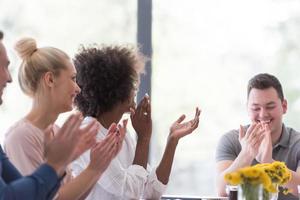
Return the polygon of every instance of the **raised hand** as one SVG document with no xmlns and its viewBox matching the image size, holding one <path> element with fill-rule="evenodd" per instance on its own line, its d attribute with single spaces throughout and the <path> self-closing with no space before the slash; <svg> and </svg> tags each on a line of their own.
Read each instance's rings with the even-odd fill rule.
<svg viewBox="0 0 300 200">
<path fill-rule="evenodd" d="M 264 131 L 260 123 L 253 123 L 253 125 L 252 123 L 245 134 L 245 132 L 244 128 L 241 126 L 240 125 L 239 134 L 239 140 L 242 148 L 241 152 L 251 159 L 253 159 L 257 156 L 259 148 L 261 144 L 263 137 L 263 133 Z"/>
<path fill-rule="evenodd" d="M 193 132 L 198 126 L 199 122 L 199 118 L 201 111 L 197 106 L 194 119 L 191 120 L 186 122 L 182 123 L 185 118 L 185 115 L 182 115 L 179 119 L 174 122 L 170 128 L 170 132 L 169 137 L 170 138 L 177 140 Z"/>
<path fill-rule="evenodd" d="M 100 124 L 96 119 L 92 118 L 91 117 L 91 121 L 85 126 L 80 128 L 79 130 L 79 134 L 81 134 L 81 137 L 78 145 L 76 148 L 73 160 L 74 160 L 87 150 L 91 148 L 96 142 L 96 136 L 99 129 L 101 125 Z"/>
<path fill-rule="evenodd" d="M 148 139 L 150 140 L 152 132 L 152 127 L 151 110 L 150 97 L 146 94 L 143 98 L 138 105 L 136 109 L 131 109 L 131 116 L 132 125 L 135 130 L 137 134 L 139 139 Z"/>
<path fill-rule="evenodd" d="M 102 140 L 98 141 L 92 148 L 90 154 L 90 163 L 88 167 L 90 169 L 95 170 L 100 174 L 104 172 L 109 165 L 112 159 L 117 155 L 120 150 L 121 149 L 123 140 L 125 136 L 126 130 L 127 120 L 123 120 L 123 126 L 121 125 L 117 125 L 114 123 L 109 127 L 107 136 Z"/>
<path fill-rule="evenodd" d="M 52 134 L 52 127 L 48 127 L 45 131 L 45 149 L 44 153 L 45 157 L 47 163 L 54 168 L 59 175 L 63 173 L 67 165 L 78 156 L 79 152 L 77 148 L 80 143 L 81 139 L 85 137 L 90 137 L 90 133 L 95 138 L 97 131 L 96 127 L 92 124 L 83 129 L 79 128 L 82 121 L 81 114 L 77 113 L 78 114 L 72 114 L 67 120 L 62 127 L 55 136 L 51 140 Z M 82 151 L 91 147 L 95 144 L 95 139 L 90 138 L 85 144 L 81 147 Z"/>
<path fill-rule="evenodd" d="M 114 157 L 119 153 L 122 147 L 123 142 L 125 137 L 128 120 L 129 119 L 126 119 L 122 121 L 123 125 L 118 124 L 118 140 L 115 153 Z"/>
<path fill-rule="evenodd" d="M 261 163 L 270 163 L 273 161 L 272 156 L 272 151 L 273 149 L 272 144 L 271 131 L 269 125 L 266 123 L 264 123 L 261 125 L 263 130 L 263 138 L 261 144 L 260 144 L 258 153 L 256 157 L 256 160 Z"/>
</svg>

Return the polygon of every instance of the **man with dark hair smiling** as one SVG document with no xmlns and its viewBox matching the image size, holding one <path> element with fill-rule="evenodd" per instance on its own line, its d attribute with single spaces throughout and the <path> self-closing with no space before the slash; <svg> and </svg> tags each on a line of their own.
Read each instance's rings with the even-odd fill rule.
<svg viewBox="0 0 300 200">
<path fill-rule="evenodd" d="M 265 73 L 254 76 L 248 83 L 247 95 L 248 99 L 247 104 L 248 113 L 251 120 L 251 125 L 242 127 L 238 130 L 233 130 L 222 136 L 217 148 L 216 156 L 218 180 L 218 194 L 225 197 L 225 186 L 224 175 L 228 173 L 244 167 L 260 163 L 270 163 L 274 161 L 281 161 L 285 163 L 292 173 L 292 179 L 284 186 L 292 190 L 292 194 L 285 195 L 280 191 L 278 199 L 293 200 L 298 199 L 297 195 L 297 187 L 300 183 L 300 134 L 293 129 L 285 126 L 282 121 L 283 116 L 287 110 L 287 101 L 284 97 L 281 84 L 275 76 Z"/>
<path fill-rule="evenodd" d="M 34 173 L 23 178 L 16 168 L 11 163 L 0 146 L 0 199 L 11 200 L 36 200 L 53 199 L 54 196 L 60 185 L 60 182 L 64 176 L 66 167 L 71 161 L 75 159 L 88 148 L 95 144 L 95 138 L 86 144 L 80 141 L 86 138 L 88 134 L 96 135 L 97 131 L 90 131 L 90 125 L 82 129 L 79 128 L 82 120 L 81 114 L 74 114 L 68 119 L 58 133 L 45 145 L 45 153 L 46 163 L 41 165 Z M 4 46 L 2 42 L 3 36 L 3 32 L 0 31 L 0 104 L 2 104 L 2 97 L 3 91 L 6 86 L 6 84 L 12 82 L 12 79 L 8 67 L 10 63 Z M 52 128 L 50 125 L 45 132 L 45 137 L 51 137 L 52 132 Z"/>
</svg>

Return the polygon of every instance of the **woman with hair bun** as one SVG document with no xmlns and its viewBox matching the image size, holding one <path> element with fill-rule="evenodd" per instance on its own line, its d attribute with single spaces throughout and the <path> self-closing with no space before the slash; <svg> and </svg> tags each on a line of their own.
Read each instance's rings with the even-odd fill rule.
<svg viewBox="0 0 300 200">
<path fill-rule="evenodd" d="M 73 107 L 73 102 L 80 90 L 76 82 L 76 70 L 68 55 L 59 49 L 52 47 L 37 48 L 36 41 L 31 38 L 26 38 L 19 40 L 16 44 L 15 49 L 22 60 L 18 75 L 19 81 L 22 91 L 33 99 L 31 110 L 25 117 L 14 124 L 6 133 L 5 150 L 10 159 L 23 175 L 31 174 L 38 166 L 45 162 L 44 151 L 44 144 L 52 138 L 45 137 L 43 130 L 55 122 L 59 114 L 64 112 L 71 111 Z M 67 200 L 85 199 L 91 189 L 120 149 L 125 132 L 126 121 L 122 126 L 118 126 L 114 123 L 110 126 L 108 135 L 102 140 L 97 142 L 92 148 L 90 152 L 90 162 L 80 175 L 73 179 L 70 172 L 67 170 L 63 185 L 58 192 L 57 199 L 69 199 Z M 99 130 L 99 124 L 94 119 L 86 126 L 92 126 L 93 130 Z M 91 135 L 90 137 L 82 141 L 82 145 L 91 141 L 95 139 L 95 135 Z M 53 125 L 52 136 L 59 130 L 58 126 Z"/>
</svg>

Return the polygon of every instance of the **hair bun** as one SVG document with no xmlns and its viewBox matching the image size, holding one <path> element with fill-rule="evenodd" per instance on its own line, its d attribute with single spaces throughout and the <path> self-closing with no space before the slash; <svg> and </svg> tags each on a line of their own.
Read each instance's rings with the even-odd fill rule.
<svg viewBox="0 0 300 200">
<path fill-rule="evenodd" d="M 37 46 L 36 41 L 32 38 L 22 38 L 24 39 L 20 39 L 15 45 L 15 50 L 16 50 L 18 54 L 21 59 L 25 59 L 29 57 L 37 50 Z"/>
</svg>

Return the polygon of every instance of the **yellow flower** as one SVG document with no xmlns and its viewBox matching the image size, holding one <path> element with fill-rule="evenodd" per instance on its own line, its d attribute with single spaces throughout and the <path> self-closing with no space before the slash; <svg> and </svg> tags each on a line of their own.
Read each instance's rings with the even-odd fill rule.
<svg viewBox="0 0 300 200">
<path fill-rule="evenodd" d="M 225 180 L 231 185 L 237 185 L 241 183 L 241 178 L 239 173 L 235 172 L 231 173 L 225 175 Z"/>
</svg>

